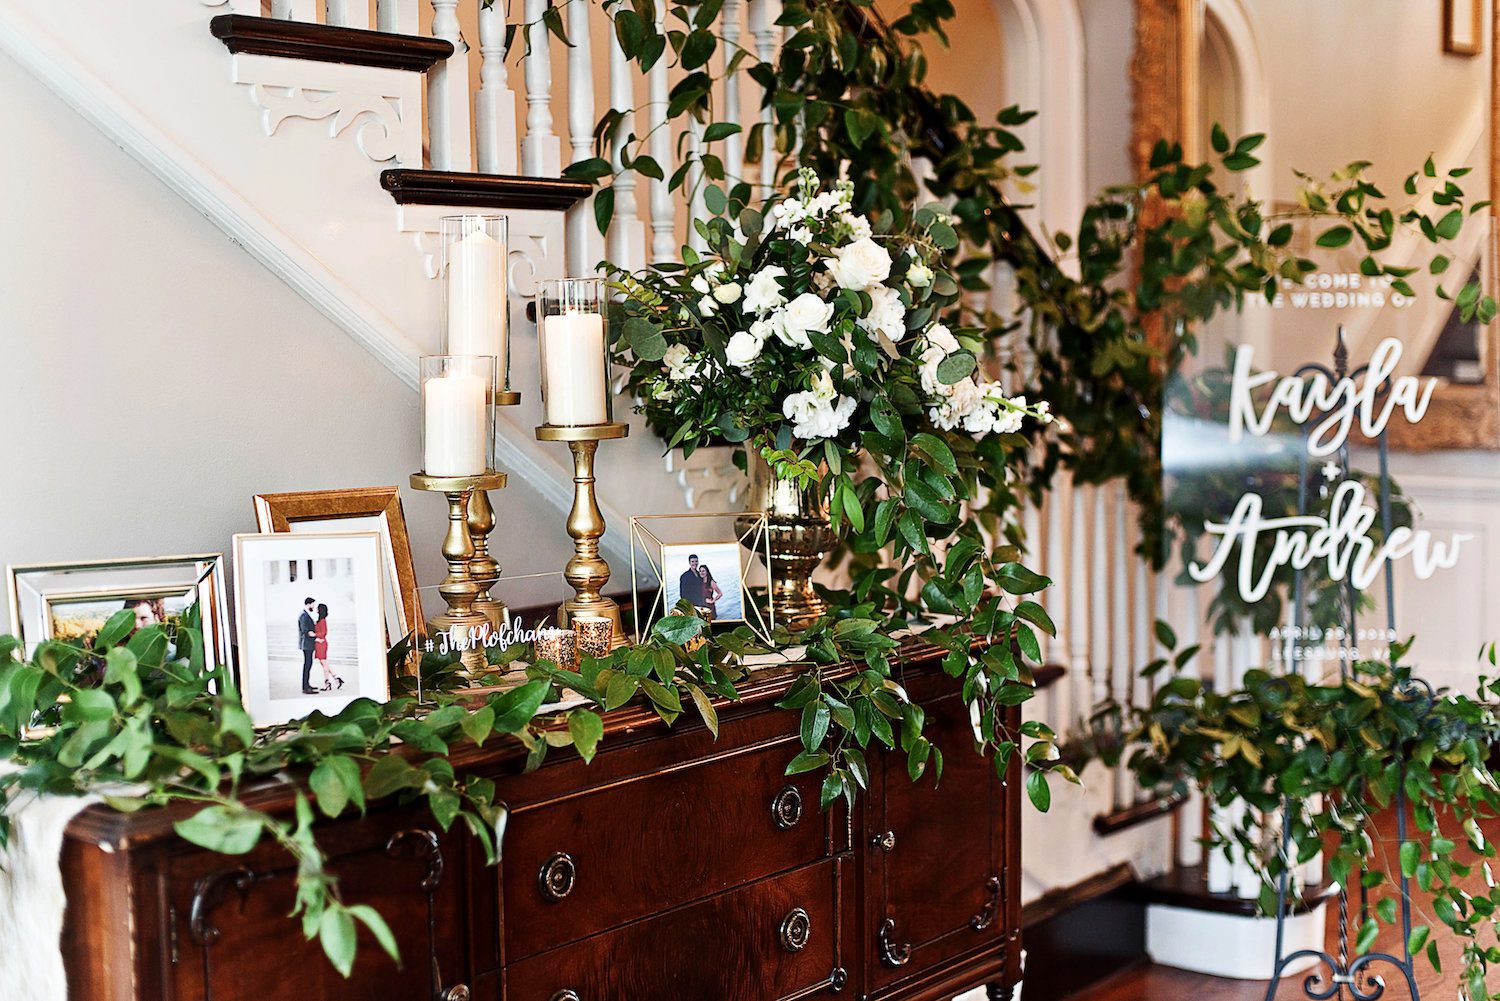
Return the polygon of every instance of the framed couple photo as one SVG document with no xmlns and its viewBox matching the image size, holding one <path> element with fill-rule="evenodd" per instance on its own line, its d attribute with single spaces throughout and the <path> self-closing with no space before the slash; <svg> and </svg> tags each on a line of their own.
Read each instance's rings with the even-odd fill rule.
<svg viewBox="0 0 1500 1001">
<path fill-rule="evenodd" d="M 639 515 L 631 518 L 633 595 L 637 616 L 637 643 L 660 615 L 671 614 L 683 600 L 692 605 L 698 615 L 712 624 L 745 624 L 764 637 L 774 625 L 769 607 L 764 610 L 753 600 L 751 582 L 769 588 L 769 557 L 766 519 L 764 513 Z"/>
<path fill-rule="evenodd" d="M 360 697 L 385 702 L 391 697 L 387 662 L 387 623 L 381 535 L 377 531 L 236 535 L 234 553 L 241 697 L 256 725 L 269 726 L 305 717 L 316 710 L 333 716 Z"/>
<path fill-rule="evenodd" d="M 12 629 L 27 650 L 34 650 L 38 643 L 53 640 L 89 647 L 104 624 L 124 608 L 134 613 L 134 630 L 162 625 L 171 637 L 192 611 L 203 635 L 205 660 L 210 670 L 229 663 L 228 598 L 222 554 L 193 555 L 22 565 L 8 567 L 9 610 Z"/>
</svg>

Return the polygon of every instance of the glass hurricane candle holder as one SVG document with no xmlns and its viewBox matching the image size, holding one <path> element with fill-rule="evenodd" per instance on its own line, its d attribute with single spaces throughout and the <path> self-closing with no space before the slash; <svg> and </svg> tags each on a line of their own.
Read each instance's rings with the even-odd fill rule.
<svg viewBox="0 0 1500 1001">
<path fill-rule="evenodd" d="M 457 356 L 493 356 L 496 360 L 495 390 L 499 396 L 495 402 L 507 404 L 510 391 L 507 264 L 508 242 L 508 219 L 502 215 L 471 215 L 444 216 L 440 221 L 439 269 L 444 283 L 443 333 L 446 354 Z"/>
<path fill-rule="evenodd" d="M 496 358 L 490 355 L 474 356 L 438 355 L 421 358 L 422 434 L 423 474 L 432 477 L 457 477 L 482 475 L 490 470 L 493 452 L 494 424 L 491 402 L 495 387 Z"/>
<path fill-rule="evenodd" d="M 545 280 L 539 285 L 537 313 L 542 398 L 545 424 L 557 427 L 601 426 L 613 422 L 611 393 L 608 384 L 609 363 L 604 280 L 596 278 L 567 278 Z"/>
</svg>

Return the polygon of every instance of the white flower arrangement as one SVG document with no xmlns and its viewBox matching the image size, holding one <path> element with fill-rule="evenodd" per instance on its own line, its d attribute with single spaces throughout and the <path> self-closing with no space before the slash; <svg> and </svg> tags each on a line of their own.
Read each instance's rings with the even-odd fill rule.
<svg viewBox="0 0 1500 1001">
<path fill-rule="evenodd" d="M 894 233 L 889 220 L 869 220 L 854 212 L 848 183 L 822 190 L 815 175 L 804 170 L 794 193 L 761 211 L 732 205 L 721 191 L 712 198 L 731 210 L 705 224 L 711 254 L 684 250 L 684 265 L 619 278 L 627 297 L 623 344 L 632 371 L 630 381 L 654 427 L 672 444 L 755 440 L 762 445 L 805 453 L 826 443 L 852 454 L 863 448 L 861 430 L 873 427 L 875 409 L 919 413 L 929 430 L 981 439 L 1020 430 L 1026 417 L 1050 421 L 1045 405 L 1030 406 L 1024 396 L 1010 396 L 976 364 L 983 340 L 973 332 L 957 334 L 938 318 L 957 314 L 958 288 L 943 268 L 943 251 L 953 245 L 950 217 L 929 208 L 918 213 L 915 229 Z"/>
</svg>

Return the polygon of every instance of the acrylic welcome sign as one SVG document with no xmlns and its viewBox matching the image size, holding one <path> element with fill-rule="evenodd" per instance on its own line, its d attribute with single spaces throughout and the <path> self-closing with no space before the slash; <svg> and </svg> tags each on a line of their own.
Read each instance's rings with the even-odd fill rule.
<svg viewBox="0 0 1500 1001">
<path fill-rule="evenodd" d="M 1174 615 L 1181 634 L 1202 642 L 1214 676 L 1231 685 L 1251 666 L 1326 678 L 1352 659 L 1386 658 L 1393 640 L 1418 637 L 1409 659 L 1435 682 L 1471 689 L 1479 671 L 1474 656 L 1500 615 L 1500 579 L 1493 550 L 1500 544 L 1500 454 L 1430 450 L 1422 446 L 1451 430 L 1454 388 L 1493 378 L 1492 332 L 1461 321 L 1452 301 L 1436 295 L 1437 278 L 1412 279 L 1414 296 L 1395 290 L 1388 278 L 1363 276 L 1356 264 L 1330 252 L 1303 284 L 1283 280 L 1273 294 L 1209 325 L 1199 351 L 1170 379 L 1162 426 Z M 1456 262 L 1458 275 L 1485 273 L 1481 241 L 1471 261 Z"/>
</svg>

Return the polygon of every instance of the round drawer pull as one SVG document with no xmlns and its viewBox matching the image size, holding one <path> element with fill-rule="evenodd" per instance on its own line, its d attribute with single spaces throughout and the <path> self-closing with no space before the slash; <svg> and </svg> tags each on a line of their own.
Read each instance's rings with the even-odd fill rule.
<svg viewBox="0 0 1500 1001">
<path fill-rule="evenodd" d="M 894 850 L 896 843 L 896 833 L 892 830 L 887 831 L 876 835 L 872 838 L 872 846 L 888 851 Z"/>
<path fill-rule="evenodd" d="M 786 951 L 796 953 L 806 948 L 809 943 L 811 932 L 810 916 L 803 908 L 797 907 L 792 910 L 781 923 L 779 935 L 781 944 Z"/>
<path fill-rule="evenodd" d="M 440 1001 L 470 1001 L 471 997 L 470 989 L 465 984 L 459 984 L 450 988 L 441 995 Z"/>
<path fill-rule="evenodd" d="M 798 824 L 802 816 L 803 810 L 802 798 L 799 791 L 793 786 L 788 785 L 775 796 L 772 802 L 772 811 L 777 827 L 782 830 L 789 830 Z"/>
<path fill-rule="evenodd" d="M 538 885 L 543 896 L 552 901 L 561 901 L 571 893 L 576 883 L 576 867 L 573 860 L 568 854 L 558 852 L 549 857 L 540 868 L 538 874 Z"/>
<path fill-rule="evenodd" d="M 551 997 L 550 1001 L 581 1001 L 580 995 L 570 989 L 564 989 L 556 993 Z"/>
</svg>

